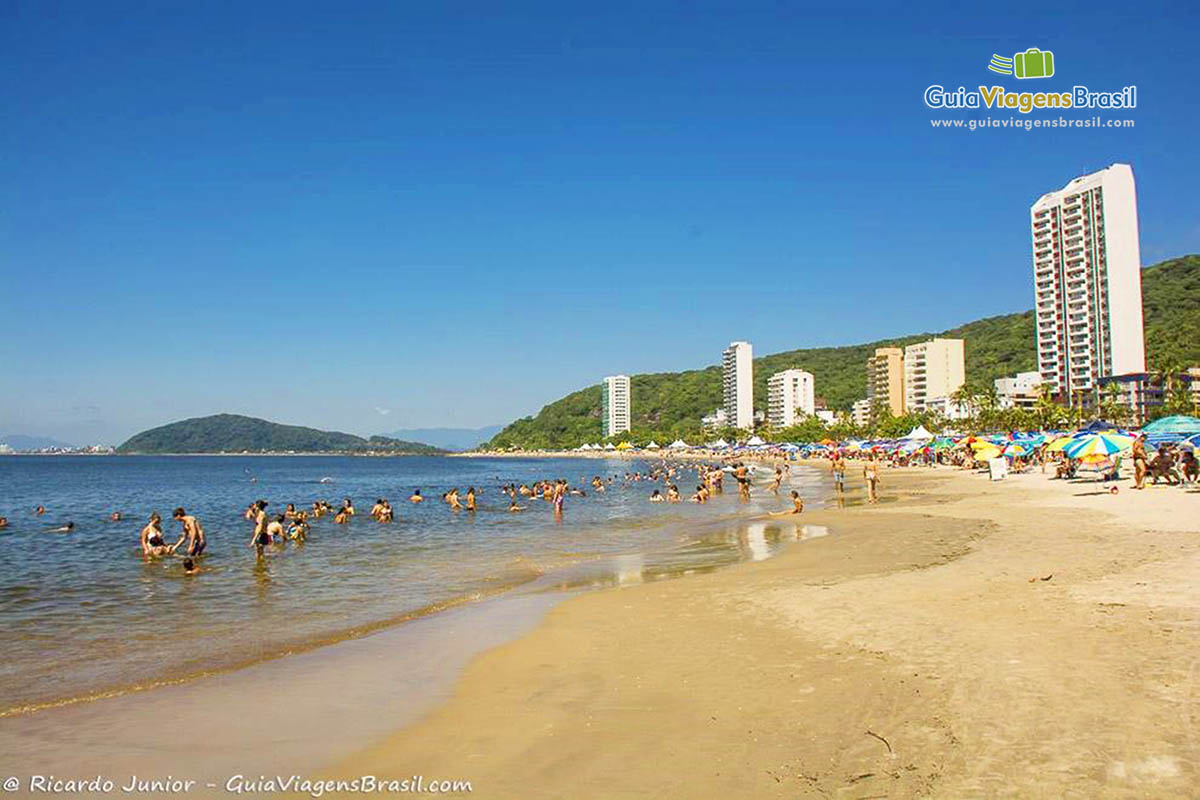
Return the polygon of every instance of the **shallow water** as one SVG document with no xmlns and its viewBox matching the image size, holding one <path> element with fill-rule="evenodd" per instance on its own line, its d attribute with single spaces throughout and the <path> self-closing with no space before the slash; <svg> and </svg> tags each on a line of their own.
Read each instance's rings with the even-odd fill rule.
<svg viewBox="0 0 1200 800">
<path fill-rule="evenodd" d="M 578 459 L 353 458 L 351 457 L 0 457 L 0 513 L 11 521 L 0 542 L 0 714 L 138 687 L 169 683 L 346 638 L 517 587 L 540 590 L 636 582 L 766 556 L 781 542 L 798 536 L 795 525 L 734 526 L 737 517 L 783 508 L 784 501 L 759 488 L 747 506 L 730 491 L 706 505 L 647 503 L 656 483 L 623 481 L 626 471 L 648 469 L 646 461 Z M 247 504 L 261 496 L 279 513 L 289 501 L 304 509 L 319 498 L 336 505 L 349 495 L 360 513 L 349 526 L 336 526 L 328 516 L 314 522 L 307 544 L 272 548 L 261 562 L 248 546 L 252 525 L 241 516 Z M 200 517 L 210 541 L 200 575 L 184 576 L 180 558 L 143 560 L 137 543 L 140 529 L 153 509 L 167 516 L 177 504 Z M 526 499 L 527 512 L 510 515 L 499 485 L 562 477 L 575 484 L 594 475 L 620 476 L 605 492 L 567 498 L 563 523 L 556 523 L 546 502 Z M 448 488 L 478 488 L 481 511 L 453 513 L 437 498 Z M 377 497 L 389 498 L 398 515 L 394 525 L 377 525 L 366 514 Z M 792 483 L 808 496 L 820 493 L 823 475 L 794 466 Z M 418 507 L 405 500 L 418 486 L 429 500 Z M 697 480 L 685 471 L 677 481 L 685 496 Z M 77 525 L 70 535 L 46 532 L 68 520 Z M 166 540 L 175 541 L 177 526 L 166 523 Z M 107 520 L 113 509 L 123 512 L 124 522 Z M 43 517 L 32 514 L 38 504 L 48 509 Z"/>
</svg>

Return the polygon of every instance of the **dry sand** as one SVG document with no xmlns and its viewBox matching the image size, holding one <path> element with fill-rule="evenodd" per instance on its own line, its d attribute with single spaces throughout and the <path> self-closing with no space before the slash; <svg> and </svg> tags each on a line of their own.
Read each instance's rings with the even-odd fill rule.
<svg viewBox="0 0 1200 800">
<path fill-rule="evenodd" d="M 1090 484 L 1049 481 L 1040 474 L 1016 476 L 998 485 L 954 470 L 885 472 L 882 505 L 805 513 L 803 522 L 830 526 L 833 534 L 792 546 L 777 558 L 704 575 L 580 595 L 561 605 L 531 634 L 478 656 L 462 675 L 452 699 L 420 721 L 340 765 L 335 773 L 470 779 L 474 797 L 533 798 L 848 797 L 1196 797 L 1200 746 L 1200 526 L 1200 493 L 1162 488 L 1110 496 Z"/>
</svg>

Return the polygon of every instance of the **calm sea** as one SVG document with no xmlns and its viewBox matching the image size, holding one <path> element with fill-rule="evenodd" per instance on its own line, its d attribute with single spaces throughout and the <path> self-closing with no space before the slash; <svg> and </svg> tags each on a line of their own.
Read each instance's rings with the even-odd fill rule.
<svg viewBox="0 0 1200 800">
<path fill-rule="evenodd" d="M 766 556 L 776 542 L 742 533 L 733 521 L 753 513 L 781 509 L 785 502 L 759 487 L 749 507 L 738 502 L 733 480 L 712 504 L 650 504 L 647 496 L 660 484 L 624 481 L 627 471 L 648 471 L 649 463 L 639 460 L 307 457 L 0 457 L 0 515 L 10 519 L 0 538 L 0 713 L 163 683 L 277 657 L 498 593 L 639 580 Z M 335 506 L 350 496 L 360 514 L 347 526 L 336 526 L 328 516 L 314 522 L 307 543 L 272 547 L 261 561 L 248 546 L 252 525 L 242 517 L 247 504 L 262 497 L 279 513 L 290 501 L 300 510 L 323 498 Z M 162 513 L 168 543 L 179 536 L 169 512 L 181 505 L 202 521 L 209 540 L 200 575 L 184 576 L 180 557 L 143 560 L 137 540 L 151 511 Z M 510 515 L 500 485 L 563 477 L 576 486 L 595 475 L 618 478 L 605 492 L 568 497 L 560 524 L 544 501 L 524 500 L 527 512 Z M 452 513 L 440 500 L 443 491 L 471 486 L 479 491 L 480 511 Z M 794 466 L 792 481 L 811 500 L 822 493 L 823 475 Z M 377 524 L 366 515 L 377 498 L 388 498 L 398 515 L 392 525 Z M 676 482 L 687 497 L 698 481 L 684 464 Z M 415 487 L 428 498 L 420 507 L 406 502 Z M 47 531 L 69 521 L 77 526 L 70 535 Z M 121 523 L 108 520 L 114 510 L 124 514 Z"/>
</svg>

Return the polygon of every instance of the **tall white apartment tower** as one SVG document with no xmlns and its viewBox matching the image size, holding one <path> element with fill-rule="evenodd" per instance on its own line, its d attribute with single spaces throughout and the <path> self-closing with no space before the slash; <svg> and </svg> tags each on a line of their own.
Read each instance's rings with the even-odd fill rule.
<svg viewBox="0 0 1200 800">
<path fill-rule="evenodd" d="M 734 341 L 723 353 L 723 388 L 724 408 L 728 426 L 749 430 L 753 429 L 754 412 L 753 403 L 753 353 L 751 343 L 743 341 Z"/>
<path fill-rule="evenodd" d="M 785 428 L 797 424 L 798 412 L 808 415 L 815 414 L 814 380 L 811 373 L 798 369 L 789 369 L 772 375 L 768 381 L 768 420 L 773 428 Z"/>
<path fill-rule="evenodd" d="M 602 434 L 606 437 L 625 432 L 630 431 L 631 401 L 631 389 L 630 378 L 624 375 L 606 376 L 602 382 Z"/>
<path fill-rule="evenodd" d="M 1039 372 L 1054 393 L 1072 399 L 1078 391 L 1092 389 L 1100 377 L 1145 372 L 1145 357 L 1140 254 L 1135 184 L 1131 166 L 1116 163 L 1106 169 L 1074 179 L 1061 189 L 1044 195 L 1030 208 L 1036 307 L 1036 338 Z"/>
</svg>

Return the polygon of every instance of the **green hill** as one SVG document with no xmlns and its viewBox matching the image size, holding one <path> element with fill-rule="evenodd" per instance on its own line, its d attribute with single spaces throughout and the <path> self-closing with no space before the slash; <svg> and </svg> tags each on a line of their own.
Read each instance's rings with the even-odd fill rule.
<svg viewBox="0 0 1200 800">
<path fill-rule="evenodd" d="M 876 347 L 911 344 L 936 336 L 965 339 L 967 382 L 973 386 L 985 386 L 996 378 L 1036 369 L 1033 311 L 979 319 L 946 331 L 930 332 L 850 346 L 792 350 L 755 359 L 755 396 L 760 406 L 767 396 L 766 383 L 771 374 L 795 366 L 813 373 L 818 396 L 824 398 L 831 409 L 847 411 L 853 402 L 865 396 L 865 361 Z M 1148 367 L 1200 365 L 1200 256 L 1191 255 L 1166 261 L 1142 270 Z M 700 430 L 700 417 L 710 413 L 722 403 L 720 367 L 681 372 L 635 375 L 631 377 L 634 432 L 665 439 L 694 437 Z M 545 406 L 538 415 L 515 421 L 489 441 L 490 448 L 522 447 L 527 448 L 574 447 L 585 441 L 600 440 L 601 388 L 595 384 Z"/>
<path fill-rule="evenodd" d="M 230 414 L 220 414 L 206 417 L 182 420 L 136 434 L 118 448 L 118 453 L 157 454 L 171 453 L 314 452 L 370 452 L 392 454 L 434 454 L 444 452 L 428 445 L 377 436 L 366 439 L 346 433 L 322 431 L 305 427 L 279 424 L 260 419 Z"/>
</svg>

